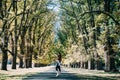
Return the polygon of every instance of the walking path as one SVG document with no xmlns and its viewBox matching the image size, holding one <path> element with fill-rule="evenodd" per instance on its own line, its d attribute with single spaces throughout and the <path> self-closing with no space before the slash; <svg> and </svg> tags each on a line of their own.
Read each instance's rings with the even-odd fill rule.
<svg viewBox="0 0 120 80">
<path fill-rule="evenodd" d="M 12 70 L 4 71 L 0 70 L 0 74 L 6 74 L 3 76 L 7 76 L 5 77 L 0 77 L 0 80 L 120 80 L 120 74 L 118 73 L 105 73 L 104 71 L 90 70 L 75 68 L 68 68 L 62 67 L 62 72 L 57 78 L 56 76 L 55 67 L 53 66 L 49 66 L 45 67 L 35 68 L 23 69 L 19 69 L 19 68 L 16 70 Z"/>
</svg>

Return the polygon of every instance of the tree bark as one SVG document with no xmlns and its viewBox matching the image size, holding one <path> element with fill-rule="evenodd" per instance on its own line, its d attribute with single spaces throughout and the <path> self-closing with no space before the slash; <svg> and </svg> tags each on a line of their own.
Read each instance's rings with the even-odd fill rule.
<svg viewBox="0 0 120 80">
<path fill-rule="evenodd" d="M 110 70 L 110 59 L 109 52 L 107 51 L 105 51 L 105 69 L 103 69 L 107 72 L 111 71 Z"/>
<path fill-rule="evenodd" d="M 24 63 L 24 59 L 23 61 L 24 57 L 25 56 L 23 56 L 25 52 L 25 48 L 24 50 L 25 46 L 25 39 L 23 35 L 21 35 L 21 40 L 20 49 L 20 53 L 22 56 L 19 60 L 19 68 L 23 68 L 24 66 L 23 67 Z"/>
<path fill-rule="evenodd" d="M 15 21 L 14 25 L 15 24 L 14 28 L 15 26 L 14 35 L 14 54 L 13 58 L 12 69 L 16 69 L 16 67 L 17 61 L 16 63 L 17 55 L 17 43 L 18 39 L 17 30 L 18 26 L 17 25 L 17 19 L 16 17 Z M 17 1 L 13 1 L 13 10 L 15 14 L 16 16 L 17 14 Z"/>
<path fill-rule="evenodd" d="M 24 65 L 23 61 L 23 58 L 20 58 L 19 64 L 19 68 L 23 68 L 23 63 Z"/>
<path fill-rule="evenodd" d="M 23 55 L 25 54 L 25 46 L 26 48 L 25 43 L 25 39 L 26 29 L 24 28 L 25 26 L 26 25 L 22 23 L 25 22 L 25 18 L 26 4 L 26 0 L 24 2 L 23 8 L 24 6 L 23 10 L 23 14 L 21 19 L 20 30 L 21 43 L 20 44 L 20 54 Z M 25 57 L 24 55 L 21 59 L 20 57 L 19 68 L 21 68 L 25 67 L 24 63 L 25 65 L 24 57 Z"/>
<path fill-rule="evenodd" d="M 0 19 L 3 19 L 4 15 L 3 14 L 3 7 L 2 9 L 3 6 L 3 2 L 2 4 L 3 0 L 0 0 Z"/>
<path fill-rule="evenodd" d="M 8 56 L 7 52 L 8 46 L 8 37 L 7 36 L 8 34 L 7 29 L 4 33 L 4 40 L 3 47 L 1 49 L 3 53 L 2 54 L 2 63 L 1 70 L 7 70 L 7 66 Z"/>
<path fill-rule="evenodd" d="M 92 70 L 95 69 L 94 59 L 92 57 L 88 62 L 88 69 Z"/>
<path fill-rule="evenodd" d="M 113 70 L 114 68 L 115 70 L 115 64 L 114 57 L 111 57 L 114 53 L 113 49 L 112 51 L 112 46 L 110 34 L 109 25 L 107 20 L 106 22 L 106 37 L 105 48 L 106 46 L 105 55 L 105 71 L 109 72 Z M 104 10 L 109 13 L 111 12 L 110 9 L 110 0 L 104 0 L 105 4 L 104 5 Z"/>
<path fill-rule="evenodd" d="M 1 70 L 7 70 L 7 66 L 8 56 L 7 52 L 8 50 L 8 42 L 9 38 L 8 34 L 9 26 L 7 24 L 8 21 L 6 20 L 4 21 L 3 21 L 2 32 L 3 36 L 2 34 L 3 38 L 1 39 L 3 39 L 3 43 L 1 47 L 2 53 L 2 61 Z M 4 4 L 3 1 L 4 0 L 0 0 L 0 16 L 2 20 L 4 20 L 2 19 L 6 16 L 7 19 L 8 17 L 9 16 L 5 14 L 8 12 L 6 12 L 7 6 L 7 1 L 4 1 Z M 10 7 L 8 11 L 12 8 Z"/>
<path fill-rule="evenodd" d="M 7 70 L 7 63 L 8 59 L 7 50 L 1 50 L 3 51 L 2 56 L 2 63 L 1 70 Z"/>
</svg>

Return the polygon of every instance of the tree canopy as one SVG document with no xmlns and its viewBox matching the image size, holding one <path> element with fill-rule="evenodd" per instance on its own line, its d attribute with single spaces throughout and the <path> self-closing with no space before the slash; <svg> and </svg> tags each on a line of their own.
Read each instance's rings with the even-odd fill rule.
<svg viewBox="0 0 120 80">
<path fill-rule="evenodd" d="M 33 62 L 37 64 L 42 64 L 46 65 L 54 62 L 54 60 L 58 58 L 57 57 L 59 53 L 62 55 L 62 63 L 70 66 L 75 63 L 81 65 L 78 67 L 89 69 L 103 69 L 103 67 L 105 71 L 116 71 L 120 64 L 120 13 L 120 1 L 118 0 L 54 0 L 56 1 L 48 0 L 0 0 L 0 39 L 1 59 L 2 64 L 1 67 L 2 70 L 7 70 L 7 65 L 9 60 L 11 55 L 12 59 L 12 69 L 16 69 L 16 65 L 19 61 L 19 67 L 21 68 L 25 67 L 27 68 L 32 67 Z"/>
</svg>

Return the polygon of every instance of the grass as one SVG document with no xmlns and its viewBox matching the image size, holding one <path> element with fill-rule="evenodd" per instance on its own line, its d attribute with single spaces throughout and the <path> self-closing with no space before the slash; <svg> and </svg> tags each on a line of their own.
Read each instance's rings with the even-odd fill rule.
<svg viewBox="0 0 120 80">
<path fill-rule="evenodd" d="M 95 76 L 85 75 L 77 75 L 79 78 L 87 80 L 119 80 L 120 78 L 120 77 L 108 76 L 103 77 L 99 76 Z"/>
<path fill-rule="evenodd" d="M 5 74 L 0 74 L 0 80 L 5 80 L 9 77 L 5 75 L 3 75 Z"/>
<path fill-rule="evenodd" d="M 34 74 L 28 73 L 30 74 L 20 75 L 12 75 L 0 74 L 0 80 L 22 80 L 27 77 L 32 75 Z"/>
</svg>

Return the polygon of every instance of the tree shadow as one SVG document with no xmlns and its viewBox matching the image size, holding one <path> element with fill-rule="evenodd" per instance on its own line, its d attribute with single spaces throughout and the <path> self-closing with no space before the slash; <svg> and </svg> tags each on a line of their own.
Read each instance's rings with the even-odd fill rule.
<svg viewBox="0 0 120 80">
<path fill-rule="evenodd" d="M 73 73 L 62 73 L 57 77 L 56 78 L 56 73 L 52 72 L 49 72 L 45 73 L 47 72 L 43 72 L 41 73 L 35 74 L 25 77 L 27 78 L 21 79 L 24 80 L 117 80 L 113 77 L 102 77 L 96 76 L 84 75 L 80 75 Z"/>
</svg>

